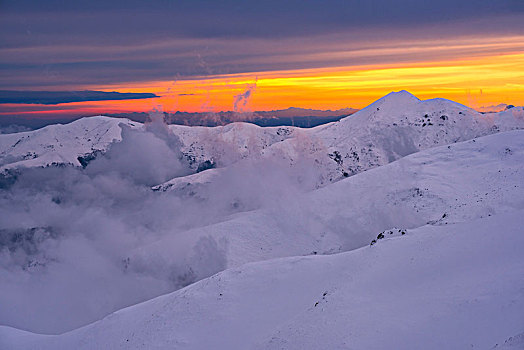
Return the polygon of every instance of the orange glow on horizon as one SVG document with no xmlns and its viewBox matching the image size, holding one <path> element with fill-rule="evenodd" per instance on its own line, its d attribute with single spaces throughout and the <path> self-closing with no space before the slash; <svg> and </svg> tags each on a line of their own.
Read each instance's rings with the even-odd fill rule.
<svg viewBox="0 0 524 350">
<path fill-rule="evenodd" d="M 147 101 L 137 101 L 132 105 L 162 106 L 165 111 L 211 111 L 232 110 L 234 97 L 244 92 L 249 85 L 257 84 L 247 106 L 251 110 L 268 110 L 295 107 L 322 109 L 338 109 L 347 107 L 362 108 L 391 91 L 407 90 L 422 99 L 440 97 L 450 99 L 475 108 L 492 104 L 507 103 L 524 105 L 524 53 L 516 53 L 478 58 L 469 60 L 455 60 L 414 64 L 376 65 L 263 72 L 216 76 L 201 79 L 181 80 L 174 82 L 151 82 L 139 85 L 131 89 L 120 86 L 111 87 L 117 91 L 136 92 L 154 92 L 164 97 Z M 117 101 L 123 104 L 128 101 Z"/>
<path fill-rule="evenodd" d="M 56 106 L 53 110 L 26 112 L 18 113 L 22 115 L 45 113 L 65 114 L 72 111 L 88 115 L 149 111 L 155 108 L 160 108 L 167 112 L 184 111 L 192 112 L 233 110 L 234 100 L 250 86 L 256 84 L 255 88 L 242 111 L 270 110 L 294 107 L 321 109 L 362 108 L 391 91 L 407 90 L 422 99 L 440 97 L 450 99 L 474 108 L 502 103 L 524 105 L 524 52 L 519 52 L 466 59 L 413 63 L 404 63 L 276 71 L 222 75 L 187 80 L 142 82 L 134 84 L 131 88 L 128 84 L 100 87 L 89 87 L 95 90 L 130 92 L 152 92 L 162 97 L 152 99 L 69 103 Z"/>
</svg>

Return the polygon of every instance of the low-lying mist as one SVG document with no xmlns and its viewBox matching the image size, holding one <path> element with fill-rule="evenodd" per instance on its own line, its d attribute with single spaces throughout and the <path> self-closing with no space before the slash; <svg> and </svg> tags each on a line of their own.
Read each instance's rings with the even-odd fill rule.
<svg viewBox="0 0 524 350">
<path fill-rule="evenodd" d="M 285 205 L 286 200 L 313 187 L 317 180 L 309 158 L 295 159 L 295 166 L 269 158 L 258 158 L 239 161 L 221 170 L 210 184 L 200 184 L 197 193 L 152 191 L 151 187 L 171 179 L 195 173 L 180 150 L 181 142 L 157 117 L 137 130 L 122 125 L 122 141 L 112 144 L 105 154 L 100 154 L 83 168 L 69 166 L 26 169 L 19 171 L 15 182 L 0 190 L 0 316 L 1 324 L 43 333 L 60 333 L 94 321 L 116 310 L 177 289 L 218 272 L 226 267 L 227 240 L 217 241 L 210 237 L 201 238 L 182 254 L 176 246 L 172 247 L 175 263 L 168 266 L 156 266 L 144 260 L 137 263 L 130 260 L 129 253 L 165 237 L 176 237 L 180 232 L 221 221 L 238 212 Z M 181 237 L 177 244 L 186 247 Z"/>
</svg>

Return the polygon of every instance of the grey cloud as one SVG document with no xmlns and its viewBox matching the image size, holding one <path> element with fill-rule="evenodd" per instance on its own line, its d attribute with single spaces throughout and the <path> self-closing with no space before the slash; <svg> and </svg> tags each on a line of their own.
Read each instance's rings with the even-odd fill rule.
<svg viewBox="0 0 524 350">
<path fill-rule="evenodd" d="M 64 103 L 94 101 L 117 100 L 139 99 L 154 98 L 159 96 L 151 93 L 126 93 L 114 92 L 92 91 L 18 91 L 0 90 L 0 104 L 38 104 L 51 105 Z"/>
<path fill-rule="evenodd" d="M 305 59 L 301 58 L 322 51 L 327 52 L 414 39 L 428 40 L 461 36 L 521 35 L 524 29 L 524 3 L 516 0 L 441 1 L 435 2 L 408 0 L 351 1 L 332 0 L 319 2 L 289 1 L 150 1 L 111 1 L 70 2 L 54 1 L 4 1 L 0 6 L 0 42 L 3 49 L 0 58 L 0 88 L 9 89 L 83 86 L 181 78 L 247 72 L 357 64 L 381 59 L 376 57 Z"/>
<path fill-rule="evenodd" d="M 275 0 L 265 1 L 188 1 L 113 1 L 109 3 L 102 1 L 79 2 L 45 1 L 9 1 L 4 4 L 5 17 L 13 16 L 18 18 L 18 29 L 25 29 L 35 35 L 60 34 L 64 39 L 71 34 L 92 36 L 99 33 L 105 34 L 99 40 L 124 39 L 130 34 L 135 38 L 151 38 L 155 36 L 203 38 L 218 37 L 270 37 L 275 38 L 337 32 L 343 30 L 374 26 L 410 26 L 432 22 L 444 22 L 518 13 L 524 12 L 524 6 L 520 0 L 468 0 L 458 1 L 448 0 L 429 2 L 417 0 L 392 1 L 388 0 L 361 1 L 351 0 L 304 1 L 294 0 L 284 2 Z M 64 29 L 73 30 L 73 33 L 60 32 Z"/>
<path fill-rule="evenodd" d="M 491 54 L 508 50 L 503 47 L 488 47 L 448 48 L 450 32 L 462 28 L 456 26 L 452 29 L 436 27 L 427 29 L 436 37 L 413 37 L 411 31 L 398 31 L 394 33 L 358 32 L 353 38 L 345 34 L 338 34 L 308 37 L 298 41 L 294 39 L 269 40 L 261 39 L 246 40 L 242 39 L 171 40 L 157 41 L 142 45 L 100 45 L 91 47 L 69 46 L 5 49 L 0 59 L 0 89 L 69 89 L 74 90 L 92 86 L 120 83 L 134 83 L 153 80 L 168 81 L 213 75 L 258 72 L 262 71 L 387 63 L 396 62 L 412 62 L 427 59 L 440 59 L 478 56 L 487 52 Z M 400 49 L 413 42 L 421 49 L 416 52 L 399 50 L 395 53 L 373 53 L 365 50 L 396 48 Z M 439 52 L 429 51 L 430 46 L 436 38 L 441 39 Z M 471 39 L 467 37 L 451 40 L 453 44 L 471 44 Z M 483 42 L 493 42 L 494 38 L 484 37 Z M 524 50 L 524 44 L 519 47 Z"/>
</svg>

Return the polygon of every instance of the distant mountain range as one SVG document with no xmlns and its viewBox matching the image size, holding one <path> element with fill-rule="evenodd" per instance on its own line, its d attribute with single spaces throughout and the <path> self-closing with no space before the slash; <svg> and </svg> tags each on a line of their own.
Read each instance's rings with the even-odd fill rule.
<svg viewBox="0 0 524 350">
<path fill-rule="evenodd" d="M 217 112 L 186 112 L 178 111 L 174 113 L 164 112 L 164 119 L 169 124 L 196 126 L 214 126 L 225 125 L 234 122 L 246 122 L 262 126 L 294 126 L 304 128 L 308 128 L 339 120 L 344 117 L 355 113 L 358 109 L 350 108 L 346 108 L 335 110 L 320 110 L 291 107 L 286 109 L 281 110 L 246 112 L 223 111 Z M 0 128 L 4 129 L 4 133 L 8 133 L 20 129 L 13 126 L 21 126 L 31 129 L 36 129 L 47 125 L 60 123 L 65 124 L 81 118 L 82 117 L 48 118 L 41 118 L 17 116 L 5 116 L 0 118 Z M 149 116 L 149 112 L 130 112 L 126 113 L 110 113 L 106 115 L 117 118 L 125 118 L 142 123 L 148 120 Z"/>
<path fill-rule="evenodd" d="M 210 127 L 224 125 L 235 122 L 246 122 L 261 126 L 292 126 L 302 128 L 309 128 L 337 121 L 358 111 L 354 108 L 346 108 L 335 110 L 324 110 L 291 107 L 280 110 L 245 112 L 226 111 L 214 112 L 189 112 L 179 111 L 172 113 L 164 112 L 164 118 L 167 124 L 194 126 L 206 126 Z M 18 116 L 5 116 L 0 118 L 0 133 L 8 133 L 25 130 L 36 129 L 52 124 L 66 124 L 83 117 L 41 118 Z M 105 115 L 116 118 L 126 118 L 133 121 L 143 123 L 149 120 L 149 112 L 127 112 L 125 113 L 109 113 Z M 498 105 L 480 107 L 475 110 L 481 113 L 496 113 L 515 107 L 512 105 L 500 104 Z"/>
<path fill-rule="evenodd" d="M 217 112 L 186 112 L 164 113 L 166 122 L 170 124 L 194 126 L 214 126 L 225 125 L 234 122 L 246 122 L 262 126 L 292 126 L 308 128 L 339 120 L 358 111 L 359 109 L 347 108 L 336 110 L 320 110 L 291 107 L 286 109 L 281 110 L 246 112 L 223 111 Z M 149 114 L 145 112 L 139 113 L 131 113 L 109 114 L 109 116 L 127 118 L 135 121 L 144 122 L 148 120 Z"/>
<path fill-rule="evenodd" d="M 294 152 L 308 143 L 319 144 L 306 151 L 316 157 L 324 175 L 324 182 L 330 182 L 392 161 L 421 150 L 441 145 L 467 140 L 497 132 L 523 128 L 524 108 L 518 107 L 496 113 L 483 114 L 458 103 L 444 99 L 420 100 L 405 90 L 389 94 L 347 118 L 342 118 L 354 109 L 323 111 L 292 108 L 277 111 L 246 113 L 224 112 L 206 114 L 182 112 L 171 114 L 164 113 L 164 118 L 183 144 L 182 151 L 195 168 L 207 161 L 213 161 L 224 167 L 229 162 L 224 159 L 239 159 L 256 155 L 270 156 L 274 153 L 293 162 Z M 21 166 L 46 166 L 54 163 L 79 165 L 77 158 L 87 156 L 96 151 L 105 152 L 112 141 L 121 139 L 119 125 L 123 123 L 138 128 L 151 117 L 145 113 L 135 113 L 133 118 L 97 117 L 83 118 L 67 125 L 51 125 L 36 132 L 5 135 L 0 140 L 2 150 L 1 170 Z M 323 125 L 303 130 L 289 126 L 277 128 L 258 128 L 253 124 L 272 123 L 277 124 L 283 120 L 303 123 L 321 120 Z M 224 141 L 225 134 L 235 151 L 220 148 L 216 145 Z M 334 118 L 337 122 L 327 123 L 330 118 L 324 115 L 331 113 L 347 113 Z M 219 126 L 210 128 L 186 128 L 195 124 L 201 126 Z M 314 114 L 309 118 L 306 114 Z"/>
</svg>

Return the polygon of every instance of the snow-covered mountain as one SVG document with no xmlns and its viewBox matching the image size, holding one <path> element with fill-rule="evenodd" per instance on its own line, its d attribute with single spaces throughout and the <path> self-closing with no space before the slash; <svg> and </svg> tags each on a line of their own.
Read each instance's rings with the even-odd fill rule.
<svg viewBox="0 0 524 350">
<path fill-rule="evenodd" d="M 383 239 L 379 244 L 336 255 L 286 258 L 250 264 L 223 272 L 178 291 L 120 311 L 88 326 L 57 336 L 43 336 L 0 326 L 0 347 L 7 349 L 173 349 L 320 349 L 488 349 L 522 332 L 524 303 L 524 259 L 523 211 L 515 212 L 448 226 L 424 226 L 410 231 L 404 236 Z"/>
<path fill-rule="evenodd" d="M 133 128 L 142 128 L 143 124 L 125 119 L 98 116 L 80 119 L 65 125 L 50 125 L 38 130 L 26 132 L 0 135 L 0 158 L 1 172 L 11 169 L 30 167 L 42 167 L 62 165 L 83 166 L 100 154 L 107 151 L 112 142 L 122 141 L 121 129 L 124 125 Z M 296 128 L 289 127 L 280 127 L 264 128 L 248 123 L 233 123 L 225 126 L 213 127 L 194 127 L 175 125 L 168 126 L 183 143 L 181 148 L 195 170 L 205 161 L 216 159 L 225 164 L 244 158 L 255 152 L 259 154 L 261 150 L 276 142 L 281 141 L 291 136 Z"/>
<path fill-rule="evenodd" d="M 261 349 L 326 348 L 334 349 L 449 348 L 501 349 L 522 347 L 524 326 L 523 241 L 524 185 L 524 108 L 514 108 L 498 113 L 483 114 L 451 101 L 440 99 L 421 101 L 405 91 L 390 94 L 341 121 L 309 129 L 286 127 L 264 128 L 240 122 L 213 128 L 140 123 L 99 116 L 28 132 L 0 135 L 0 212 L 0 349 L 178 348 L 186 349 L 231 348 Z"/>
<path fill-rule="evenodd" d="M 519 108 L 489 115 L 483 115 L 469 108 L 449 100 L 437 99 L 422 101 L 406 91 L 401 91 L 388 94 L 362 110 L 338 122 L 323 125 L 307 131 L 308 138 L 316 145 L 313 151 L 316 157 L 330 168 L 326 173 L 326 182 L 333 182 L 345 176 L 350 176 L 365 170 L 386 164 L 409 154 L 436 146 L 450 144 L 501 131 L 524 128 L 524 108 Z M 304 141 L 294 138 L 280 144 L 275 144 L 273 148 L 296 148 Z M 323 155 L 328 155 L 332 162 L 326 162 Z"/>
<path fill-rule="evenodd" d="M 518 107 L 498 113 L 482 114 L 460 104 L 444 99 L 437 99 L 422 101 L 405 90 L 388 94 L 362 110 L 340 121 L 309 129 L 289 127 L 273 127 L 265 128 L 247 123 L 235 123 L 217 127 L 193 127 L 174 125 L 168 126 L 182 143 L 182 150 L 194 170 L 208 162 L 221 167 L 229 165 L 241 159 L 260 156 L 285 158 L 292 163 L 298 156 L 306 153 L 314 158 L 323 174 L 320 184 L 329 183 L 374 167 L 386 164 L 401 157 L 424 149 L 466 140 L 501 131 L 524 128 L 524 108 Z M 142 124 L 127 120 L 100 116 L 81 119 L 66 125 L 52 125 L 30 132 L 0 135 L 0 173 L 14 168 L 68 164 L 79 166 L 84 165 L 98 154 L 107 150 L 111 142 L 121 140 L 120 124 L 138 128 Z"/>
<path fill-rule="evenodd" d="M 69 165 L 81 166 L 80 158 L 106 151 L 112 142 L 121 140 L 121 123 L 133 127 L 140 125 L 132 121 L 99 116 L 81 119 L 66 125 L 52 125 L 33 131 L 0 135 L 0 171 L 22 167 L 42 167 L 56 165 Z"/>
</svg>

